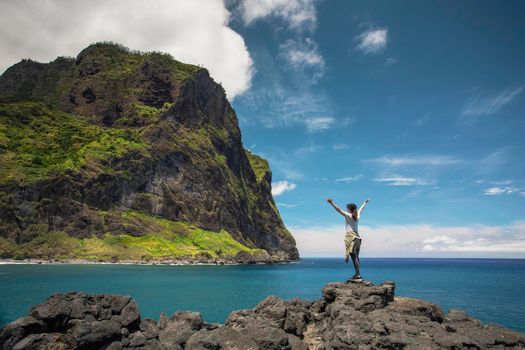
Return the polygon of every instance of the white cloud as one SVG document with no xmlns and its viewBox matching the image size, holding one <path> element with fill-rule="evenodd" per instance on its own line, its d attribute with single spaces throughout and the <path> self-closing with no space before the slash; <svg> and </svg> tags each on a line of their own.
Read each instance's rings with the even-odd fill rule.
<svg viewBox="0 0 525 350">
<path fill-rule="evenodd" d="M 251 119 L 240 119 L 250 123 L 259 123 L 266 128 L 287 127 L 304 126 L 309 132 L 324 131 L 335 125 L 336 119 L 330 116 L 333 112 L 332 107 L 333 104 L 329 96 L 319 91 L 313 92 L 303 81 L 300 87 L 289 87 L 280 81 L 283 77 L 268 77 L 268 80 L 264 83 L 268 86 L 258 86 L 239 97 L 236 103 L 243 106 L 245 113 L 253 115 Z M 240 118 L 245 118 L 241 114 Z M 278 69 L 277 67 L 272 72 Z"/>
<path fill-rule="evenodd" d="M 388 29 L 384 28 L 371 28 L 357 36 L 355 39 L 357 42 L 355 48 L 360 51 L 366 54 L 374 54 L 378 53 L 382 51 L 386 48 L 388 40 Z"/>
<path fill-rule="evenodd" d="M 461 162 L 460 160 L 454 157 L 445 155 L 417 155 L 413 156 L 384 156 L 376 158 L 371 159 L 367 160 L 384 165 L 393 166 L 410 166 L 415 165 L 436 166 L 449 165 L 456 164 Z"/>
<path fill-rule="evenodd" d="M 43 1 L 18 0 L 0 2 L 0 50 L 2 54 L 0 61 L 0 72 L 23 58 L 31 58 L 38 61 L 50 61 L 59 56 L 75 56 L 84 48 L 93 42 L 104 41 L 115 41 L 135 50 L 167 52 L 183 62 L 202 65 L 210 71 L 212 77 L 223 85 L 230 99 L 249 89 L 253 72 L 253 63 L 242 37 L 228 26 L 230 15 L 221 0 L 158 0 L 153 2 L 145 0 L 93 0 L 88 5 L 82 2 L 53 0 Z"/>
<path fill-rule="evenodd" d="M 429 114 L 425 114 L 425 115 L 421 117 L 414 121 L 414 125 L 419 127 L 425 124 L 430 120 L 430 116 Z"/>
<path fill-rule="evenodd" d="M 350 148 L 351 147 L 347 144 L 334 144 L 332 148 L 335 150 L 346 150 Z"/>
<path fill-rule="evenodd" d="M 282 56 L 293 66 L 300 67 L 305 65 L 310 66 L 324 66 L 324 59 L 320 54 L 318 50 L 318 44 L 313 40 L 307 37 L 304 42 L 299 42 L 293 39 L 289 39 L 282 44 L 280 46 Z"/>
<path fill-rule="evenodd" d="M 294 155 L 299 156 L 303 156 L 309 154 L 314 153 L 321 149 L 321 146 L 317 145 L 307 145 L 309 146 L 304 146 L 299 148 L 294 151 Z"/>
<path fill-rule="evenodd" d="M 424 179 L 411 177 L 395 176 L 389 176 L 391 177 L 375 178 L 374 181 L 383 182 L 390 186 L 407 186 L 424 185 L 428 185 L 432 184 L 428 181 Z"/>
<path fill-rule="evenodd" d="M 276 204 L 280 207 L 282 207 L 290 209 L 297 207 L 299 205 L 292 203 L 287 203 L 279 202 Z"/>
<path fill-rule="evenodd" d="M 508 187 L 499 187 L 495 186 L 497 187 L 492 187 L 485 190 L 484 193 L 486 195 L 507 195 L 519 192 L 519 189 L 514 187 L 506 186 Z"/>
<path fill-rule="evenodd" d="M 265 19 L 271 17 L 279 18 L 287 23 L 291 29 L 302 30 L 313 30 L 317 22 L 317 18 L 314 0 L 241 0 L 239 7 L 239 11 L 242 19 L 247 26 L 260 19 Z"/>
<path fill-rule="evenodd" d="M 441 243 L 448 244 L 452 244 L 457 242 L 456 239 L 450 237 L 446 235 L 438 235 L 440 236 L 436 236 L 423 240 L 422 243 L 427 244 L 432 244 Z"/>
<path fill-rule="evenodd" d="M 294 183 L 289 182 L 286 180 L 282 180 L 284 181 L 280 181 L 272 183 L 272 189 L 271 191 L 273 196 L 278 196 L 288 191 L 294 190 L 296 188 L 296 184 Z"/>
<path fill-rule="evenodd" d="M 364 176 L 360 174 L 359 175 L 349 176 L 341 178 L 336 179 L 335 181 L 338 182 L 345 182 L 347 183 L 354 182 L 359 180 Z"/>
<path fill-rule="evenodd" d="M 515 181 L 511 180 L 510 180 L 506 179 L 508 180 L 503 180 L 493 181 L 489 182 L 495 185 L 510 185 Z"/>
<path fill-rule="evenodd" d="M 508 225 L 494 226 L 483 225 L 477 226 L 437 226 L 421 224 L 413 225 L 387 225 L 372 227 L 363 225 L 360 229 L 360 233 L 363 238 L 361 253 L 363 257 L 521 257 L 525 257 L 525 221 L 518 221 Z M 344 224 L 331 226 L 290 229 L 296 239 L 298 248 L 302 256 L 344 256 Z"/>
<path fill-rule="evenodd" d="M 424 251 L 429 252 L 437 250 L 431 245 L 427 244 L 428 245 L 424 245 L 422 249 Z"/>
<path fill-rule="evenodd" d="M 495 113 L 508 104 L 521 94 L 525 86 L 521 86 L 516 88 L 509 88 L 502 91 L 496 95 L 483 97 L 479 96 L 472 97 L 464 106 L 461 113 L 462 115 L 466 116 L 485 115 Z"/>
<path fill-rule="evenodd" d="M 336 121 L 336 119 L 332 117 L 324 116 L 317 116 L 315 117 L 308 117 L 304 118 L 304 123 L 306 126 L 308 132 L 313 133 L 322 132 L 327 130 L 331 128 L 335 125 Z"/>
<path fill-rule="evenodd" d="M 311 80 L 315 83 L 324 73 L 325 62 L 323 57 L 319 51 L 318 44 L 313 40 L 309 38 L 302 40 L 289 39 L 279 46 L 280 51 L 279 56 L 283 59 L 295 69 L 306 75 L 311 75 Z"/>
<path fill-rule="evenodd" d="M 505 166 L 508 162 L 510 157 L 509 156 L 509 152 L 513 147 L 503 147 L 493 152 L 492 152 L 478 161 L 476 165 L 478 169 L 481 173 L 490 173 L 500 169 Z"/>
<path fill-rule="evenodd" d="M 387 58 L 384 64 L 384 66 L 388 66 L 393 65 L 399 62 L 398 61 L 398 60 L 392 57 L 388 57 L 390 58 Z"/>
</svg>

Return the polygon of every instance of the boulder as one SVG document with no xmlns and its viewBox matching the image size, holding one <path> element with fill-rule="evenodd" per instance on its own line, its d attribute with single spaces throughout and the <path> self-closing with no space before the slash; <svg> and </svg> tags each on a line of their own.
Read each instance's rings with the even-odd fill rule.
<svg viewBox="0 0 525 350">
<path fill-rule="evenodd" d="M 31 334 L 13 346 L 12 350 L 65 350 L 69 348 L 64 339 L 63 335 L 54 333 L 41 333 L 39 334 Z"/>
<path fill-rule="evenodd" d="M 121 335 L 121 324 L 110 320 L 95 321 L 83 320 L 75 320 L 69 323 L 66 335 L 69 343 L 80 349 L 89 349 L 104 345 L 120 339 Z"/>
<path fill-rule="evenodd" d="M 211 349 L 232 350 L 259 350 L 260 348 L 255 341 L 248 336 L 234 329 L 224 326 L 219 326 L 217 329 L 211 330 L 204 329 L 197 332 L 190 337 L 184 349 L 189 350 L 207 350 Z"/>
<path fill-rule="evenodd" d="M 159 323 L 159 340 L 162 345 L 168 348 L 175 347 L 182 347 L 193 334 L 204 328 L 204 323 L 200 313 L 192 312 L 176 312 L 169 318 L 162 314 Z"/>
<path fill-rule="evenodd" d="M 30 334 L 39 333 L 44 331 L 44 324 L 42 321 L 38 320 L 31 316 L 25 316 L 3 327 L 0 331 L 0 344 L 3 344 L 3 348 L 10 348 L 12 347 L 25 337 Z"/>
</svg>

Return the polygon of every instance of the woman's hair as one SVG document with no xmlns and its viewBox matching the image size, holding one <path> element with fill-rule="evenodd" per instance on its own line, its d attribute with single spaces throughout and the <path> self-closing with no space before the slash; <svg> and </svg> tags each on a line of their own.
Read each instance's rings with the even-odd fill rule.
<svg viewBox="0 0 525 350">
<path fill-rule="evenodd" d="M 356 204 L 352 203 L 349 203 L 348 205 L 347 203 L 347 207 L 350 211 L 355 222 L 356 220 L 357 222 L 357 210 L 356 212 L 357 207 Z"/>
</svg>

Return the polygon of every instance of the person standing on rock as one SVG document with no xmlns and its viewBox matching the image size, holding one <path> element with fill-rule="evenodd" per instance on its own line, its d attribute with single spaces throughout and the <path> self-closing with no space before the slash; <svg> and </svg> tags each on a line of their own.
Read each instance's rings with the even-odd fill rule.
<svg viewBox="0 0 525 350">
<path fill-rule="evenodd" d="M 348 263 L 350 258 L 351 258 L 356 272 L 352 279 L 362 279 L 360 272 L 360 264 L 359 255 L 361 243 L 361 238 L 358 232 L 358 222 L 363 210 L 369 201 L 367 198 L 358 210 L 357 207 L 354 203 L 347 204 L 347 208 L 348 212 L 343 211 L 335 204 L 331 198 L 328 198 L 327 201 L 331 206 L 345 218 L 346 224 L 345 247 L 346 252 L 345 257 L 345 262 Z"/>
</svg>

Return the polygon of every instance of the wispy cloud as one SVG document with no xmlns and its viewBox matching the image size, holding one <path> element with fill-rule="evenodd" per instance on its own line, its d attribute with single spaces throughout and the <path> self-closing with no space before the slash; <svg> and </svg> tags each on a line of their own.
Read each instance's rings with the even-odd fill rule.
<svg viewBox="0 0 525 350">
<path fill-rule="evenodd" d="M 384 156 L 372 159 L 368 159 L 368 161 L 374 162 L 379 164 L 391 166 L 410 166 L 417 165 L 434 166 L 438 166 L 456 164 L 461 162 L 461 160 L 455 157 L 446 155 L 415 155 L 413 156 Z"/>
<path fill-rule="evenodd" d="M 505 180 L 492 180 L 476 179 L 478 180 L 474 180 L 473 182 L 478 185 L 483 184 L 493 185 L 500 186 L 504 185 L 505 186 L 511 185 L 515 182 L 512 180 L 507 179 Z"/>
<path fill-rule="evenodd" d="M 264 156 L 268 161 L 273 174 L 275 178 L 285 178 L 291 180 L 298 180 L 304 178 L 304 173 L 298 168 L 296 163 L 290 161 L 290 156 L 289 152 L 285 152 L 278 149 L 264 154 Z"/>
<path fill-rule="evenodd" d="M 525 257 L 525 221 L 517 221 L 508 225 L 494 226 L 485 225 L 473 226 L 441 226 L 421 224 L 403 225 L 361 226 L 360 233 L 366 240 L 366 244 L 362 248 L 362 256 L 368 257 Z M 290 228 L 297 242 L 298 248 L 302 256 L 344 256 L 344 247 L 342 240 L 344 233 L 344 227 L 337 225 L 331 226 Z"/>
<path fill-rule="evenodd" d="M 457 240 L 446 235 L 437 235 L 439 236 L 434 236 L 430 238 L 421 241 L 424 245 L 440 243 L 448 244 L 452 244 L 457 242 Z"/>
<path fill-rule="evenodd" d="M 343 182 L 347 183 L 354 182 L 360 180 L 363 176 L 362 174 L 358 174 L 360 175 L 349 176 L 341 178 L 336 179 L 335 181 L 338 182 Z"/>
<path fill-rule="evenodd" d="M 315 41 L 309 38 L 302 40 L 289 39 L 279 46 L 279 56 L 287 62 L 294 69 L 301 72 L 306 75 L 311 76 L 311 80 L 315 83 L 324 73 L 325 61 L 319 50 L 318 45 Z"/>
<path fill-rule="evenodd" d="M 512 151 L 513 147 L 502 147 L 490 153 L 486 156 L 477 161 L 473 164 L 476 171 L 482 174 L 487 174 L 496 172 L 500 169 L 505 166 L 510 162 L 511 156 L 510 152 Z"/>
<path fill-rule="evenodd" d="M 237 105 L 242 106 L 245 112 L 240 117 L 242 122 L 257 123 L 267 128 L 303 126 L 307 131 L 312 133 L 325 131 L 335 126 L 337 119 L 333 115 L 333 104 L 330 97 L 320 89 L 313 90 L 305 80 L 283 82 L 284 78 L 275 73 L 280 69 L 269 58 L 262 74 L 268 73 L 266 81 L 251 89 L 236 100 Z M 246 119 L 247 114 L 253 116 Z"/>
<path fill-rule="evenodd" d="M 351 147 L 347 144 L 334 144 L 332 148 L 334 149 L 332 150 L 346 150 L 350 148 Z"/>
<path fill-rule="evenodd" d="M 288 191 L 294 190 L 297 187 L 295 183 L 289 182 L 286 180 L 282 180 L 284 181 L 280 181 L 272 183 L 272 189 L 271 191 L 273 196 L 278 196 Z"/>
<path fill-rule="evenodd" d="M 418 127 L 419 127 L 427 123 L 430 119 L 430 118 L 429 114 L 426 114 L 421 117 L 415 120 L 413 124 Z"/>
<path fill-rule="evenodd" d="M 385 62 L 384 65 L 384 66 L 388 66 L 393 65 L 399 62 L 398 61 L 398 60 L 392 57 L 388 57 Z"/>
<path fill-rule="evenodd" d="M 375 178 L 374 181 L 381 182 L 383 182 L 390 186 L 402 186 L 431 185 L 432 183 L 424 179 L 420 178 L 411 177 L 395 176 L 391 176 L 389 177 Z"/>
<path fill-rule="evenodd" d="M 308 154 L 314 153 L 321 149 L 321 146 L 317 145 L 307 145 L 309 146 L 304 146 L 299 148 L 294 151 L 294 155 L 299 156 L 304 156 Z"/>
<path fill-rule="evenodd" d="M 495 185 L 509 185 L 513 183 L 515 181 L 511 180 L 506 179 L 508 180 L 503 180 L 491 181 L 490 183 L 494 184 Z"/>
<path fill-rule="evenodd" d="M 288 39 L 279 45 L 279 52 L 276 58 L 268 49 L 262 49 L 255 53 L 257 57 L 257 74 L 265 77 L 259 83 L 237 100 L 248 114 L 253 114 L 253 118 L 246 119 L 242 115 L 240 121 L 259 123 L 268 128 L 281 127 L 289 127 L 301 125 L 310 133 L 322 132 L 332 128 L 336 124 L 331 98 L 319 87 L 312 88 L 324 74 L 325 68 L 325 62 L 317 42 L 310 37 L 316 27 L 317 15 L 315 6 L 318 0 L 241 0 L 235 8 L 247 26 L 260 19 L 279 18 L 287 23 L 290 29 L 296 29 L 293 33 L 294 38 Z M 277 27 L 273 22 L 272 27 Z"/>
<path fill-rule="evenodd" d="M 375 54 L 381 52 L 386 48 L 388 40 L 388 28 L 371 28 L 358 35 L 355 39 L 357 43 L 355 47 L 358 50 L 366 54 Z"/>
<path fill-rule="evenodd" d="M 310 66 L 324 66 L 324 59 L 320 54 L 318 50 L 318 44 L 310 38 L 306 38 L 305 41 L 301 42 L 291 39 L 286 41 L 280 45 L 281 54 L 291 65 L 295 67 Z"/>
<path fill-rule="evenodd" d="M 239 11 L 242 19 L 245 25 L 250 25 L 260 19 L 266 19 L 271 17 L 278 18 L 286 22 L 289 28 L 297 30 L 313 30 L 317 23 L 317 17 L 315 5 L 315 0 L 242 0 L 239 5 Z"/>
<path fill-rule="evenodd" d="M 325 131 L 332 128 L 335 125 L 336 119 L 332 117 L 324 116 L 321 116 L 317 117 L 308 117 L 304 119 L 304 122 L 306 126 L 308 132 L 312 133 L 316 133 Z"/>
<path fill-rule="evenodd" d="M 494 196 L 501 195 L 508 195 L 516 193 L 519 193 L 520 191 L 518 188 L 514 187 L 506 186 L 508 187 L 491 187 L 487 189 L 482 192 L 486 195 Z"/>
<path fill-rule="evenodd" d="M 277 202 L 277 204 L 280 208 L 281 207 L 289 209 L 292 209 L 297 207 L 298 205 L 294 203 L 287 203 L 281 202 Z"/>
<path fill-rule="evenodd" d="M 524 89 L 524 85 L 516 88 L 510 88 L 506 89 L 495 95 L 489 96 L 475 96 L 469 99 L 465 104 L 461 112 L 462 116 L 470 116 L 485 115 L 494 113 L 498 111 L 518 97 Z"/>
</svg>

